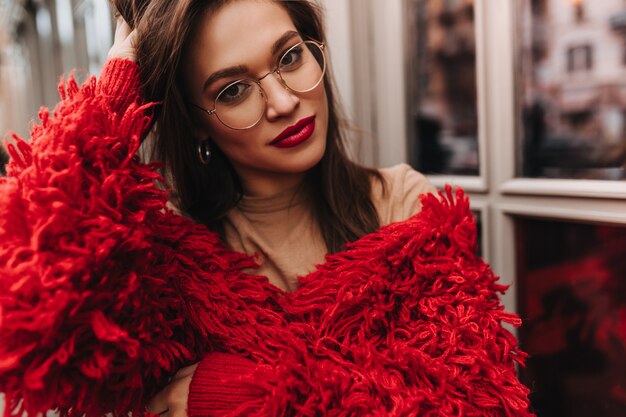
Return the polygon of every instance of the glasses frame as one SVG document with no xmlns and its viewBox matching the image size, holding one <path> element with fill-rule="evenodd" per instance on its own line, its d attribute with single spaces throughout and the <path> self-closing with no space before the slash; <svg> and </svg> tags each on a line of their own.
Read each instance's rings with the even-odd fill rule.
<svg viewBox="0 0 626 417">
<path fill-rule="evenodd" d="M 267 107 L 267 96 L 265 91 L 261 85 L 261 81 L 271 74 L 277 74 L 279 82 L 289 91 L 295 94 L 301 94 L 309 92 L 317 88 L 324 79 L 327 67 L 325 50 L 326 46 L 323 42 L 311 39 L 301 41 L 287 49 L 280 57 L 274 69 L 270 71 L 258 78 L 245 78 L 239 79 L 230 83 L 219 91 L 214 101 L 212 109 L 207 109 L 194 103 L 189 103 L 194 107 L 204 112 L 210 116 L 215 115 L 220 122 L 225 126 L 234 130 L 244 130 L 249 129 L 257 125 L 262 119 Z M 217 100 L 223 92 L 232 86 L 243 81 L 251 81 L 257 84 L 264 100 L 264 107 L 256 121 L 247 127 L 239 128 L 233 127 L 224 122 L 219 116 L 217 112 Z M 320 48 L 323 66 L 321 76 L 318 82 L 309 89 L 301 91 L 295 90 L 289 87 L 283 78 L 280 71 L 280 63 L 286 55 L 299 46 L 308 43 L 312 43 Z"/>
</svg>

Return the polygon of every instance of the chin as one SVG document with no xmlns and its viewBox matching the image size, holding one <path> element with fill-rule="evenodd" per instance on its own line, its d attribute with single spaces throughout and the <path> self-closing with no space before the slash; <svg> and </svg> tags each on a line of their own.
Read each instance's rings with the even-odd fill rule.
<svg viewBox="0 0 626 417">
<path fill-rule="evenodd" d="M 283 172 L 286 174 L 299 174 L 304 173 L 312 169 L 319 164 L 322 160 L 323 154 L 318 157 L 300 161 L 294 161 L 294 163 L 287 167 L 283 167 L 285 168 Z"/>
<path fill-rule="evenodd" d="M 309 149 L 303 150 L 302 155 L 295 155 L 286 162 L 288 162 L 288 166 L 283 165 L 283 172 L 286 174 L 297 174 L 306 172 L 315 167 L 323 158 L 326 147 L 325 141 L 321 144 L 313 144 Z M 284 158 L 282 162 L 285 162 Z"/>
<path fill-rule="evenodd" d="M 326 139 L 324 134 L 324 138 L 314 142 L 312 145 L 307 163 L 306 164 L 306 168 L 302 171 L 307 171 L 311 169 L 317 165 L 323 158 L 326 150 Z"/>
</svg>

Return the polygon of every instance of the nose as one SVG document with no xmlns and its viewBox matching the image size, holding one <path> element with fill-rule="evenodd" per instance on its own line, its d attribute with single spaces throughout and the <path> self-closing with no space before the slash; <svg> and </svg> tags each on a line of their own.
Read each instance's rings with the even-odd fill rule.
<svg viewBox="0 0 626 417">
<path fill-rule="evenodd" d="M 263 89 L 265 93 L 267 102 L 266 107 L 266 118 L 271 121 L 292 114 L 294 110 L 298 107 L 300 100 L 298 96 L 296 95 L 283 84 L 276 75 L 273 74 L 263 79 Z"/>
</svg>

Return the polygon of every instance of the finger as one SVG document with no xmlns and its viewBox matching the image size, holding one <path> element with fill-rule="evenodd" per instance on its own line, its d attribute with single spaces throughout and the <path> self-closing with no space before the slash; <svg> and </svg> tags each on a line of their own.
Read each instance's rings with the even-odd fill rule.
<svg viewBox="0 0 626 417">
<path fill-rule="evenodd" d="M 131 32 L 131 28 L 121 15 L 117 19 L 117 21 L 114 39 L 114 43 L 118 44 L 124 41 L 128 37 Z"/>
<path fill-rule="evenodd" d="M 151 400 L 147 406 L 147 411 L 153 414 L 164 415 L 169 412 L 169 407 L 167 401 L 168 395 L 166 395 L 166 390 L 168 389 L 167 387 L 160 392 Z"/>
<path fill-rule="evenodd" d="M 134 48 L 136 44 L 136 33 L 137 33 L 135 29 L 134 28 L 126 38 L 127 41 L 130 42 L 131 47 L 133 47 Z"/>
<path fill-rule="evenodd" d="M 191 377 L 195 371 L 198 365 L 197 363 L 195 364 L 181 369 L 174 375 L 173 380 L 174 381 L 182 379 L 189 377 Z"/>
<path fill-rule="evenodd" d="M 168 409 L 161 411 L 163 412 L 158 413 L 151 411 L 153 410 L 146 409 L 143 415 L 148 414 L 160 417 L 173 417 L 173 413 Z"/>
</svg>

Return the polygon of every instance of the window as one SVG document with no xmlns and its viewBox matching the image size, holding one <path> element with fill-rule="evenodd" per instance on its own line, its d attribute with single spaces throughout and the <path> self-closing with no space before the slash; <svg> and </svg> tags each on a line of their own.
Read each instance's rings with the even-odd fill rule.
<svg viewBox="0 0 626 417">
<path fill-rule="evenodd" d="M 536 17 L 540 17 L 546 14 L 547 12 L 547 0 L 531 0 L 531 4 L 530 5 L 532 14 Z"/>
<path fill-rule="evenodd" d="M 591 70 L 593 66 L 593 50 L 591 45 L 582 45 L 568 48 L 567 53 L 567 68 L 568 72 L 573 72 Z"/>
<path fill-rule="evenodd" d="M 72 69 L 76 69 L 79 82 L 85 78 L 87 73 L 97 75 L 105 60 L 113 40 L 114 24 L 107 1 L 99 0 L 44 0 L 40 1 L 4 1 L 3 6 L 7 15 L 2 29 L 4 41 L 2 46 L 0 72 L 4 77 L 0 82 L 0 88 L 4 94 L 0 98 L 0 109 L 3 115 L 0 119 L 0 137 L 8 130 L 15 131 L 22 137 L 28 137 L 29 120 L 36 115 L 41 104 L 51 108 L 59 101 L 57 86 L 60 76 L 69 74 Z M 3 97 L 11 97 L 11 101 L 2 100 Z"/>
<path fill-rule="evenodd" d="M 409 162 L 423 173 L 475 176 L 479 174 L 478 139 L 478 113 L 477 109 L 475 31 L 473 3 L 459 0 L 444 2 L 443 6 L 437 2 L 422 0 L 409 0 L 412 19 L 409 29 L 410 60 L 411 64 L 408 101 L 411 118 L 409 122 Z"/>
<path fill-rule="evenodd" d="M 582 1 L 583 0 L 576 0 L 574 4 L 574 14 L 576 22 L 579 23 L 583 22 L 585 18 L 585 12 L 584 5 Z"/>
<path fill-rule="evenodd" d="M 502 299 L 508 310 L 520 313 L 524 322 L 518 334 L 524 348 L 537 358 L 522 377 L 532 391 L 538 417 L 625 416 L 626 358 L 623 343 L 607 349 L 600 343 L 582 345 L 576 325 L 590 324 L 588 334 L 597 335 L 597 325 L 614 333 L 623 327 L 624 299 L 626 212 L 626 65 L 622 64 L 626 40 L 626 10 L 624 1 L 598 0 L 584 2 L 584 24 L 576 23 L 572 0 L 468 0 L 459 4 L 472 4 L 475 35 L 467 36 L 475 45 L 475 89 L 479 162 L 478 177 L 463 175 L 446 163 L 428 178 L 439 187 L 446 183 L 463 186 L 471 196 L 470 203 L 482 222 L 482 254 L 509 289 Z M 353 6 L 365 4 L 370 10 L 362 26 L 370 29 L 369 36 L 355 36 L 358 48 L 370 50 L 374 74 L 382 74 L 372 85 L 374 101 L 364 103 L 378 119 L 374 129 L 383 158 L 377 160 L 382 165 L 419 160 L 420 140 L 415 128 L 416 116 L 428 111 L 440 122 L 431 129 L 442 133 L 443 115 L 455 114 L 432 111 L 427 100 L 454 83 L 438 87 L 445 71 L 432 62 L 434 42 L 457 30 L 463 19 L 454 11 L 450 26 L 431 25 L 429 19 L 438 19 L 437 10 L 445 5 L 443 0 L 403 0 L 405 7 L 398 7 L 398 1 L 350 0 Z M 575 286 L 584 281 L 588 288 L 609 283 L 616 289 L 598 297 Z M 438 133 L 437 152 L 450 151 L 446 134 Z M 395 142 L 399 125 L 415 129 L 403 139 L 407 142 Z M 390 78 L 388 69 L 406 64 L 405 71 Z M 555 357 L 545 353 L 552 341 L 560 344 Z M 392 154 L 387 149 L 402 149 L 406 144 L 407 154 Z M 404 22 L 405 32 L 398 32 L 398 22 Z M 397 97 L 406 91 L 407 104 Z M 568 72 L 568 53 L 572 68 L 581 69 Z M 377 46 L 368 48 L 372 38 Z M 413 165 L 424 170 L 424 163 Z"/>
<path fill-rule="evenodd" d="M 626 180 L 626 117 L 626 31 L 616 30 L 618 18 L 623 14 L 623 6 L 612 1 L 576 2 L 574 6 L 586 7 L 588 25 L 582 26 L 558 16 L 570 2 L 551 0 L 548 5 L 551 12 L 537 18 L 529 9 L 522 11 L 526 23 L 522 30 L 521 76 L 518 80 L 520 92 L 519 119 L 522 133 L 519 137 L 517 176 L 531 178 L 556 178 L 618 180 Z M 602 65 L 595 60 L 602 57 Z"/>
</svg>

